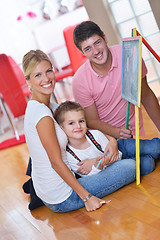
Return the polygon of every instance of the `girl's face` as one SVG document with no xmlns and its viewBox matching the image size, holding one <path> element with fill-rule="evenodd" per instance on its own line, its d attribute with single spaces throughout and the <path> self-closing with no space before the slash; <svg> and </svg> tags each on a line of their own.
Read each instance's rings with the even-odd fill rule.
<svg viewBox="0 0 160 240">
<path fill-rule="evenodd" d="M 38 96 L 39 94 L 42 95 L 49 95 L 54 91 L 55 83 L 55 75 L 50 63 L 48 61 L 44 60 L 43 60 L 35 67 L 30 75 L 30 79 L 27 82 L 32 91 L 32 95 L 34 95 Z"/>
<path fill-rule="evenodd" d="M 83 111 L 77 111 L 71 110 L 73 111 L 69 111 L 65 113 L 64 114 L 64 121 L 62 125 L 61 126 L 64 131 L 68 137 L 70 139 L 68 140 L 75 139 L 80 139 L 84 137 L 86 133 L 87 129 L 85 117 Z"/>
</svg>

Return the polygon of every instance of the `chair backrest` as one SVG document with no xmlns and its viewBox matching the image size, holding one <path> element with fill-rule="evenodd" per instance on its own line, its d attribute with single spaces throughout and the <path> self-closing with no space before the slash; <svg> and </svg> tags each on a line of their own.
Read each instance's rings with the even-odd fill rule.
<svg viewBox="0 0 160 240">
<path fill-rule="evenodd" d="M 23 72 L 19 66 L 14 60 L 11 56 L 7 56 L 13 70 L 17 78 L 18 82 L 19 82 L 25 96 L 27 97 L 31 95 L 31 91 L 29 89 L 24 76 Z"/>
<path fill-rule="evenodd" d="M 16 75 L 19 82 L 22 87 L 24 86 L 22 85 L 26 85 L 26 81 L 23 73 L 20 67 L 19 66 L 14 60 L 11 56 L 7 56 L 13 70 L 15 74 Z"/>
<path fill-rule="evenodd" d="M 27 104 L 21 85 L 19 80 L 18 79 L 17 75 L 16 75 L 10 60 L 8 56 L 4 54 L 0 54 L 0 92 L 2 95 L 4 101 L 5 101 L 9 108 L 15 118 L 24 115 Z"/>
<path fill-rule="evenodd" d="M 76 25 L 75 25 L 71 26 L 69 26 L 64 29 L 63 32 L 64 37 L 67 49 L 73 71 L 75 73 L 80 66 L 85 62 L 87 58 L 83 55 L 81 51 L 78 49 L 77 48 L 74 43 L 73 36 L 74 27 L 75 29 Z"/>
</svg>

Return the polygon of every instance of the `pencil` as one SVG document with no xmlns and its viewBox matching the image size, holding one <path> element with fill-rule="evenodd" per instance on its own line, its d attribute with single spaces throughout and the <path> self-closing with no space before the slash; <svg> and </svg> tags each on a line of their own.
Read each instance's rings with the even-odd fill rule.
<svg viewBox="0 0 160 240">
<path fill-rule="evenodd" d="M 108 204 L 112 201 L 110 200 L 106 200 L 108 201 L 103 200 L 105 201 L 101 201 L 100 204 Z"/>
<path fill-rule="evenodd" d="M 101 158 L 98 163 L 96 167 L 97 169 L 99 167 L 102 160 L 102 158 Z"/>
</svg>

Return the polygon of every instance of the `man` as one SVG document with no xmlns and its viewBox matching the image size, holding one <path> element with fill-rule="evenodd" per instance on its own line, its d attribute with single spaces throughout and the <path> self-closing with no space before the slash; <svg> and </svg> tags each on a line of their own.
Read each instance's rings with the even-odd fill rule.
<svg viewBox="0 0 160 240">
<path fill-rule="evenodd" d="M 75 45 L 81 50 L 88 60 L 79 68 L 74 77 L 72 86 L 75 99 L 78 102 L 84 107 L 88 126 L 90 128 L 99 130 L 106 134 L 110 135 L 116 138 L 131 138 L 134 133 L 135 135 L 135 124 L 134 105 L 130 105 L 129 129 L 125 129 L 126 109 L 127 101 L 121 98 L 121 87 L 122 65 L 122 45 L 117 45 L 109 47 L 107 45 L 107 40 L 105 35 L 99 27 L 98 25 L 91 21 L 84 21 L 75 28 L 73 35 Z M 142 62 L 142 81 L 141 102 L 152 120 L 158 129 L 160 131 L 160 107 L 157 98 L 149 87 L 146 78 L 147 70 L 143 60 Z M 144 135 L 143 123 L 141 109 L 139 112 L 140 135 Z"/>
</svg>

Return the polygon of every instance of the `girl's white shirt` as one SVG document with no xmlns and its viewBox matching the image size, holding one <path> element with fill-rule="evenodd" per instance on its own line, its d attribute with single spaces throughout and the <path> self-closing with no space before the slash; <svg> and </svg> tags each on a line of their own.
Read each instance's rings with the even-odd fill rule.
<svg viewBox="0 0 160 240">
<path fill-rule="evenodd" d="M 87 140 L 90 144 L 90 146 L 88 148 L 84 149 L 78 149 L 74 148 L 68 144 L 69 148 L 74 152 L 81 161 L 98 157 L 103 155 L 103 154 L 93 143 L 87 135 L 86 136 Z M 108 140 L 103 133 L 97 130 L 90 130 L 91 133 L 95 139 L 101 146 L 103 151 L 104 151 L 109 141 Z M 73 171 L 76 172 L 80 166 L 76 164 L 79 162 L 76 158 L 74 158 L 68 151 L 67 153 L 67 159 Z M 84 177 L 95 174 L 100 172 L 101 170 L 96 168 L 93 164 L 92 167 L 92 168 L 88 175 L 83 175 L 79 173 L 78 174 L 83 177 Z M 120 160 L 122 158 L 122 154 L 119 150 L 119 156 L 118 160 Z M 107 165 L 103 167 L 105 168 L 110 165 Z"/>
</svg>

